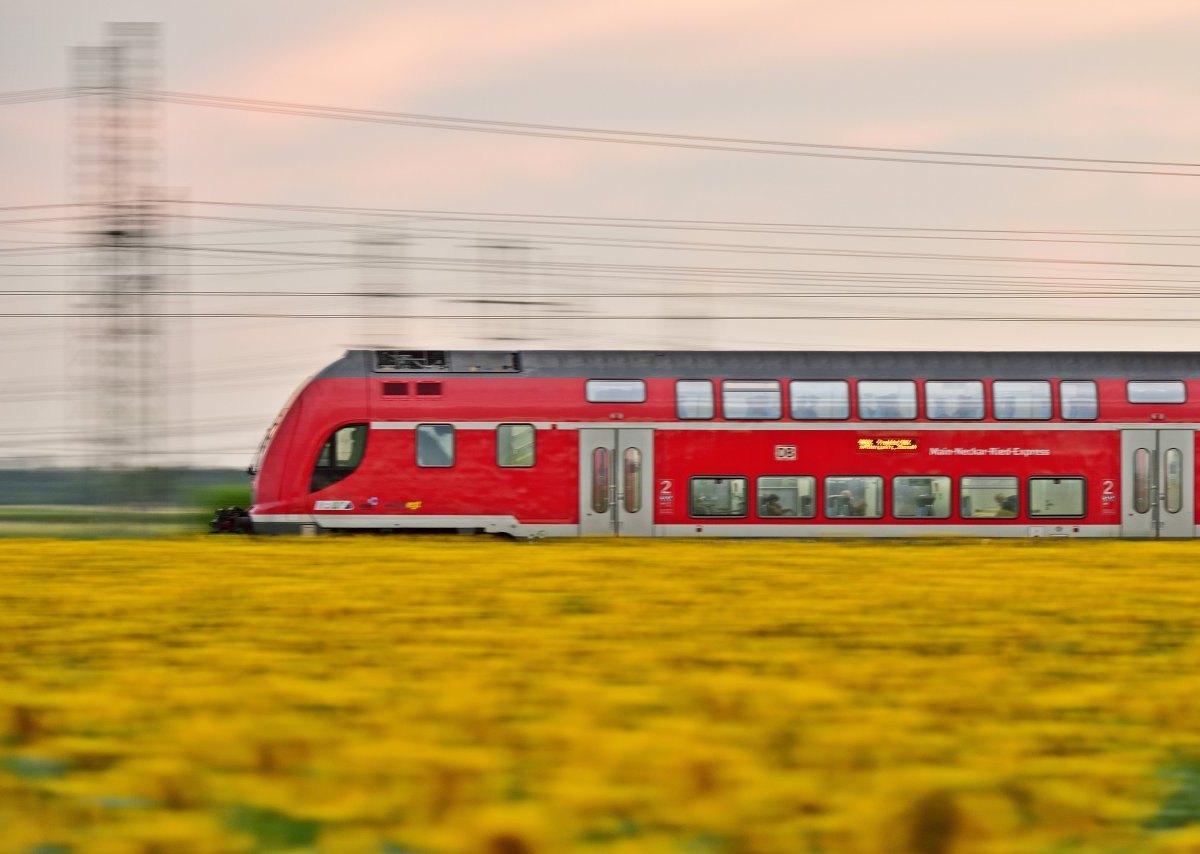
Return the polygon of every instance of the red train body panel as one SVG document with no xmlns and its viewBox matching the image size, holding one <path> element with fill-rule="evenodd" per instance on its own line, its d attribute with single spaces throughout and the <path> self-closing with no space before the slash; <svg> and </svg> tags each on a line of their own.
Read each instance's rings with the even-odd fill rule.
<svg viewBox="0 0 1200 854">
<path fill-rule="evenodd" d="M 351 351 L 301 388 L 269 433 L 256 465 L 252 521 L 263 532 L 454 530 L 505 533 L 524 537 L 584 535 L 685 536 L 911 536 L 915 535 L 1195 537 L 1197 530 L 1197 426 L 1200 422 L 1200 357 L 1194 354 L 750 353 Z"/>
</svg>

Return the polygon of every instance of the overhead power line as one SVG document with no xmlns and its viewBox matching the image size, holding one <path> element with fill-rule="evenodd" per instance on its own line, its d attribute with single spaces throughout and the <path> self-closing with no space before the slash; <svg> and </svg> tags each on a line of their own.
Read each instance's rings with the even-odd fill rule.
<svg viewBox="0 0 1200 854">
<path fill-rule="evenodd" d="M 990 322 L 1082 324 L 1092 323 L 1115 324 L 1166 323 L 1200 324 L 1200 318 L 1179 315 L 1138 317 L 993 315 L 916 315 L 806 314 L 800 315 L 761 314 L 757 315 L 721 315 L 721 321 L 821 321 L 836 320 L 866 322 L 870 321 L 933 322 L 957 321 Z M 151 312 L 132 314 L 54 312 L 0 313 L 1 318 L 172 318 L 187 317 L 200 319 L 315 320 L 392 319 L 475 321 L 530 320 L 527 315 L 407 314 L 257 312 L 199 312 L 189 313 Z M 709 314 L 596 314 L 592 315 L 568 314 L 532 318 L 539 321 L 567 322 L 658 321 L 711 321 L 715 318 Z"/>
<path fill-rule="evenodd" d="M 1155 267 L 1189 269 L 1200 268 L 1200 264 L 1068 258 L 1051 258 L 933 253 L 845 250 L 805 247 L 786 250 L 786 254 L 825 257 L 836 257 L 983 262 L 1042 263 L 1099 266 L 1138 267 Z M 393 260 L 386 256 L 329 252 L 312 252 L 206 246 L 167 245 L 158 248 L 181 252 L 193 252 L 234 256 L 268 257 L 385 262 Z M 589 269 L 626 269 L 632 267 L 643 269 L 696 269 L 692 268 L 668 268 L 660 265 L 584 264 L 568 262 L 527 262 L 523 264 L 494 264 L 499 269 L 511 269 L 515 267 L 526 267 L 533 269 L 545 267 L 562 268 L 585 267 Z M 429 262 L 462 263 L 459 259 L 424 257 L 414 257 L 408 261 Z M 736 268 L 725 268 L 731 273 L 747 272 Z"/>
<path fill-rule="evenodd" d="M 80 93 L 75 87 L 56 87 L 0 93 L 0 106 L 7 105 L 60 99 L 74 97 Z"/>
<path fill-rule="evenodd" d="M 188 200 L 191 206 L 229 207 L 396 218 L 420 221 L 426 220 L 507 224 L 677 230 L 792 235 L 812 234 L 813 228 L 842 232 L 848 236 L 893 236 L 909 234 L 924 235 L 932 238 L 1009 236 L 1019 240 L 1050 236 L 1070 238 L 1087 237 L 1200 239 L 1196 229 L 1137 229 L 1133 230 L 976 228 L 919 226 L 853 225 L 830 223 L 794 223 L 765 221 L 699 220 L 635 217 L 614 217 L 562 214 L 531 214 L 433 209 L 389 208 L 200 200 Z M 362 223 L 334 223 L 302 220 L 189 216 L 196 219 L 212 219 L 267 225 L 362 229 Z M 863 232 L 882 232 L 873 235 Z"/>
<path fill-rule="evenodd" d="M 824 223 L 792 223 L 773 221 L 669 219 L 665 218 L 599 216 L 564 214 L 519 214 L 515 213 L 434 209 L 397 208 L 208 200 L 189 200 L 189 204 L 199 206 L 233 207 L 308 212 L 328 212 L 359 216 L 363 215 L 506 222 L 567 225 L 602 225 L 618 227 L 656 227 L 692 230 L 722 230 L 732 228 L 756 231 L 784 229 L 832 228 L 854 230 L 920 231 L 976 234 L 1051 234 L 1117 236 L 1162 236 L 1166 230 L 1108 231 L 1059 229 L 1055 230 L 956 228 L 918 226 L 851 225 Z M 290 222 L 286 220 L 268 220 L 267 222 Z M 1196 229 L 1186 229 L 1185 233 L 1192 234 Z M 308 221 L 299 221 L 303 225 L 310 225 Z"/>
<path fill-rule="evenodd" d="M 210 107 L 274 114 L 446 130 L 590 142 L 735 153 L 949 166 L 1186 177 L 1200 177 L 1200 162 L 1105 158 L 855 145 L 591 127 L 376 110 L 204 94 L 123 88 L 119 92 L 127 97 L 185 105 Z M 106 87 L 57 87 L 0 93 L 0 106 L 5 105 L 111 93 Z"/>
<path fill-rule="evenodd" d="M 602 128 L 467 118 L 428 114 L 372 110 L 290 102 L 154 90 L 128 91 L 130 97 L 180 104 L 274 114 L 446 130 L 615 144 L 752 154 L 937 165 L 1097 173 L 1200 177 L 1200 163 L 1148 160 L 1114 159 L 862 146 Z"/>
<path fill-rule="evenodd" d="M 1200 300 L 1200 293 L 1193 285 L 1184 290 L 1156 292 L 1138 289 L 1073 291 L 1026 288 L 987 291 L 931 289 L 910 290 L 884 289 L 812 289 L 798 292 L 770 291 L 737 291 L 720 295 L 739 300 L 754 299 L 809 300 L 854 297 L 886 298 L 898 300 L 920 298 L 987 300 L 1036 300 L 1153 299 Z M 158 297 L 273 298 L 293 300 L 299 298 L 415 298 L 438 299 L 454 302 L 486 302 L 534 305 L 530 300 L 681 299 L 714 299 L 712 291 L 654 292 L 525 292 L 507 297 L 497 297 L 494 292 L 405 291 L 393 294 L 350 290 L 328 291 L 275 290 L 269 291 L 222 291 L 159 291 Z M 0 297 L 52 297 L 131 296 L 140 294 L 136 291 L 57 290 L 0 290 Z"/>
<path fill-rule="evenodd" d="M 624 224 L 617 226 L 624 229 L 677 230 L 688 232 L 729 232 L 760 235 L 857 239 L 975 241 L 981 242 L 1078 244 L 1112 246 L 1147 246 L 1181 248 L 1194 247 L 1200 236 L 1189 231 L 1165 234 L 1051 231 L 987 230 L 821 225 L 776 226 L 772 228 L 673 226 L 663 219 L 663 225 Z M 786 253 L 788 247 L 779 245 L 685 241 L 616 236 L 577 235 L 571 233 L 503 232 L 431 227 L 423 223 L 429 218 L 415 216 L 391 227 L 403 230 L 404 239 L 485 239 L 520 241 L 535 248 L 546 245 L 579 245 L 661 249 L 666 248 L 707 251 Z M 205 237 L 223 234 L 247 235 L 262 232 L 320 229 L 362 231 L 362 223 L 323 223 L 294 220 L 178 214 L 169 214 L 168 219 L 237 223 L 264 226 L 259 229 L 200 232 Z M 520 219 L 490 219 L 482 217 L 441 219 L 453 223 L 485 223 L 512 225 L 539 225 L 562 228 L 612 226 L 602 222 L 551 222 L 535 217 Z M 282 241 L 259 240 L 231 245 L 264 246 L 292 243 L 313 244 L 314 239 Z"/>
<path fill-rule="evenodd" d="M 0 211 L 34 210 L 45 209 L 53 209 L 73 207 L 84 207 L 91 206 L 84 203 L 50 203 L 48 204 L 22 205 L 0 206 Z"/>
</svg>

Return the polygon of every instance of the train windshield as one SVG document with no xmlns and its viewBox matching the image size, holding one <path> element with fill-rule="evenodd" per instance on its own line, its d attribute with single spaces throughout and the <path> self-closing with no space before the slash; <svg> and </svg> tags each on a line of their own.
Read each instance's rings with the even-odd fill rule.
<svg viewBox="0 0 1200 854">
<path fill-rule="evenodd" d="M 310 384 L 312 377 L 310 376 L 291 393 L 278 415 L 268 428 L 247 470 L 248 475 L 254 476 L 258 473 L 267 450 L 279 426 L 291 410 L 301 392 Z"/>
</svg>

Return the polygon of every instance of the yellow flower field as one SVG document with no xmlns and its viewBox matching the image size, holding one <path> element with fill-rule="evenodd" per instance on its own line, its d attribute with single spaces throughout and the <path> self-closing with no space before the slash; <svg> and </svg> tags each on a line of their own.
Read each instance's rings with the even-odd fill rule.
<svg viewBox="0 0 1200 854">
<path fill-rule="evenodd" d="M 477 538 L 291 540 L 216 538 L 134 542 L 0 541 L 0 854 L 186 854 L 277 851 L 498 854 L 676 852 L 683 854 L 802 852 L 1200 852 L 1200 543 L 968 542 L 890 543 L 574 541 L 527 544 Z"/>
</svg>

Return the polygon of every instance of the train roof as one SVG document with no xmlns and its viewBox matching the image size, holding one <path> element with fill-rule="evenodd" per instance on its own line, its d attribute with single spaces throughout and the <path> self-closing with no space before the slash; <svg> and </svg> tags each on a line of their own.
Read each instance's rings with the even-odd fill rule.
<svg viewBox="0 0 1200 854">
<path fill-rule="evenodd" d="M 883 379 L 919 378 L 1082 379 L 1169 379 L 1200 378 L 1200 352 L 1119 352 L 1043 351 L 1039 352 L 925 351 L 679 351 L 657 350 L 438 350 L 352 349 L 316 375 L 316 379 L 420 374 L 459 375 L 504 374 L 538 377 L 631 378 L 765 378 L 828 379 L 852 378 Z"/>
</svg>

